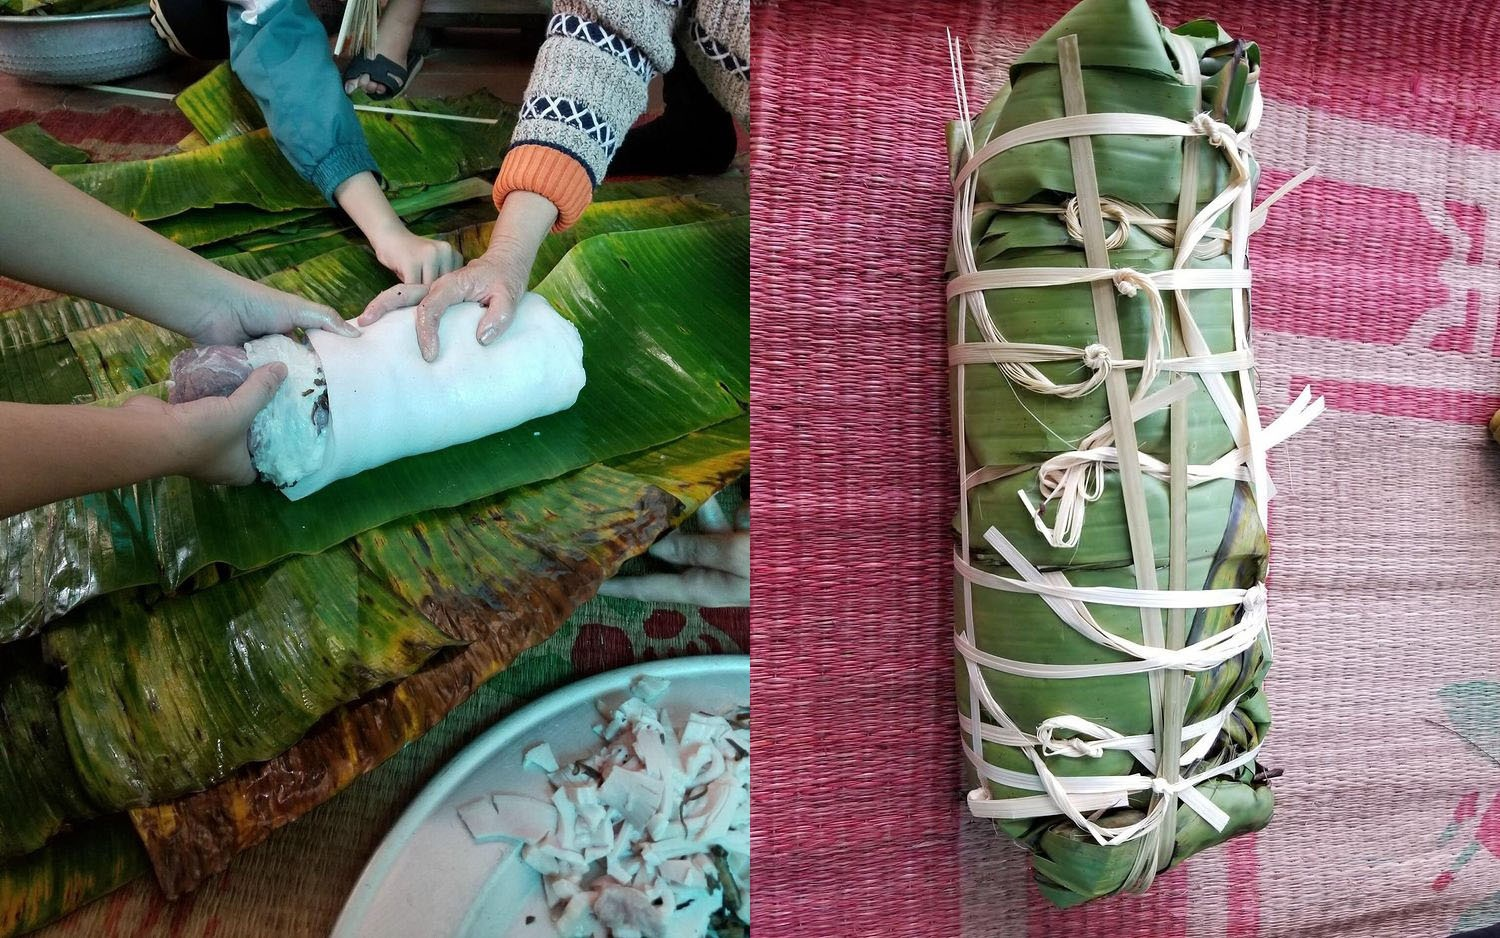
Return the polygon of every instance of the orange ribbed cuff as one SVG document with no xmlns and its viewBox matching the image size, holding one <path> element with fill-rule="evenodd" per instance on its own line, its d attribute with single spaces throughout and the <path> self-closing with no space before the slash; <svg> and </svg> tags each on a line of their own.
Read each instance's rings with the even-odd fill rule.
<svg viewBox="0 0 1500 938">
<path fill-rule="evenodd" d="M 524 144 L 513 148 L 506 154 L 494 186 L 493 200 L 498 212 L 502 207 L 505 199 L 512 191 L 527 191 L 543 196 L 556 206 L 559 215 L 552 231 L 562 231 L 574 224 L 592 201 L 593 185 L 582 163 L 565 153 L 547 146 Z"/>
</svg>

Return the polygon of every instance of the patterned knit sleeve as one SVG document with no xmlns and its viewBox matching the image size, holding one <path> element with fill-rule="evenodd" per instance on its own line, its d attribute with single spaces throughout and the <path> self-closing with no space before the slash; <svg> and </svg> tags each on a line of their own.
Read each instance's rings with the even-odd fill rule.
<svg viewBox="0 0 1500 938">
<path fill-rule="evenodd" d="M 495 185 L 494 199 L 498 209 L 511 191 L 531 191 L 550 199 L 558 209 L 557 231 L 570 226 L 588 205 L 623 137 L 646 108 L 648 83 L 655 74 L 671 69 L 674 59 L 673 34 L 681 14 L 681 0 L 556 0 L 544 43 L 540 51 L 521 108 L 519 120 Z"/>
</svg>

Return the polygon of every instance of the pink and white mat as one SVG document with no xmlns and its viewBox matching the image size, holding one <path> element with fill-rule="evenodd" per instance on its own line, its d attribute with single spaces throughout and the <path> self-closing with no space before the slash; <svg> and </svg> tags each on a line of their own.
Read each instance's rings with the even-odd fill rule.
<svg viewBox="0 0 1500 938">
<path fill-rule="evenodd" d="M 1156 9 L 1167 24 L 1206 16 L 1261 44 L 1267 112 L 1255 144 L 1267 191 L 1306 165 L 1320 174 L 1282 204 L 1252 243 L 1255 333 L 1266 413 L 1279 412 L 1306 383 L 1328 400 L 1329 412 L 1274 455 L 1272 622 L 1278 658 L 1267 687 L 1276 721 L 1263 760 L 1285 770 L 1271 827 L 1190 860 L 1147 893 L 1057 912 L 1031 886 L 1023 852 L 962 812 L 958 738 L 953 724 L 949 525 L 954 506 L 941 282 L 949 207 L 942 124 L 954 114 L 943 28 L 965 39 L 971 98 L 987 101 L 1013 58 L 1070 7 L 1066 0 L 1002 4 L 802 2 L 756 7 L 755 58 L 753 309 L 756 451 L 756 923 L 767 935 L 977 935 L 1032 938 L 1436 937 L 1500 922 L 1500 454 L 1484 427 L 1500 403 L 1500 67 L 1500 15 L 1475 0 L 1412 7 L 1397 2 L 1161 2 Z"/>
</svg>

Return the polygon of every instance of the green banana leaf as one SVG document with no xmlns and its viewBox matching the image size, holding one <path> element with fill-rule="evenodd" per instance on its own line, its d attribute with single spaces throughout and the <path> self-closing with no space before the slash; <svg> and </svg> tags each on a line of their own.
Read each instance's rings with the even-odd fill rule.
<svg viewBox="0 0 1500 938">
<path fill-rule="evenodd" d="M 417 670 L 436 651 L 459 643 L 427 621 L 341 547 L 293 559 L 273 568 L 149 606 L 132 593 L 115 594 L 56 624 L 45 636 L 46 653 L 68 676 L 57 705 L 78 774 L 92 802 L 111 810 L 148 803 L 205 787 L 244 763 L 268 759 L 284 751 L 329 710 Z"/>
<path fill-rule="evenodd" d="M 982 539 L 993 525 L 1038 569 L 1062 572 L 1075 587 L 1138 587 L 1119 473 L 1110 466 L 1099 500 L 1089 503 L 1077 547 L 1054 548 L 1038 533 L 1020 495 L 1042 505 L 1036 466 L 1057 454 L 1076 450 L 1083 438 L 1110 420 L 1104 389 L 1073 399 L 1040 394 L 1014 384 L 993 364 L 964 366 L 965 445 L 970 469 L 995 466 L 1000 476 L 968 490 L 970 561 L 986 573 L 1019 577 Z M 1076 35 L 1089 111 L 1151 113 L 1186 122 L 1221 99 L 1226 122 L 1242 128 L 1251 98 L 1243 75 L 1260 60 L 1249 46 L 1246 66 L 1230 69 L 1208 52 L 1229 40 L 1217 26 L 1199 21 L 1177 29 L 1203 58 L 1203 93 L 1179 79 L 1161 26 L 1143 0 L 1084 0 L 1011 66 L 1011 83 L 975 120 L 976 146 L 1009 131 L 1065 115 L 1056 40 Z M 1105 847 L 1060 814 L 998 823 L 1001 830 L 1030 848 L 1038 888 L 1053 904 L 1068 906 L 1137 886 L 1138 861 L 1159 872 L 1224 839 L 1265 826 L 1274 800 L 1253 762 L 1198 788 L 1231 816 L 1227 828 L 1217 832 L 1189 808 L 1178 808 L 1161 850 L 1145 838 Z M 1052 140 L 1018 146 L 985 162 L 978 172 L 977 211 L 970 233 L 979 269 L 1092 266 L 1056 215 L 1001 208 L 1035 201 L 1061 203 L 1076 192 L 1068 141 Z M 1146 476 L 1143 482 L 1159 583 L 1168 584 L 1174 569 L 1184 572 L 1188 589 L 1246 588 L 1263 580 L 1268 544 L 1250 487 L 1232 480 L 1209 482 L 1186 490 L 1185 553 L 1173 556 L 1169 484 Z M 1146 674 L 1045 680 L 985 668 L 979 673 L 1007 715 L 1026 731 L 1062 714 L 1080 717 L 1126 735 L 1160 733 Z M 1089 640 L 1064 623 L 1039 596 L 972 588 L 974 642 L 989 655 L 1044 664 L 1097 664 L 1134 660 Z M 1269 643 L 1264 642 L 1183 684 L 1184 724 L 1205 719 L 1239 700 L 1209 753 L 1181 771 L 1186 778 L 1223 764 L 1261 743 L 1271 723 L 1260 687 L 1270 663 Z M 1115 134 L 1092 137 L 1099 189 L 1107 197 L 1143 204 L 1159 217 L 1177 218 L 1184 152 L 1182 139 Z M 1080 347 L 1099 341 L 1090 285 L 988 291 L 985 300 L 1006 341 Z M 1197 375 L 1194 390 L 1182 404 L 1187 436 L 1174 440 L 1168 410 L 1137 420 L 1138 449 L 1168 462 L 1186 452 L 1189 464 L 1209 464 L 1234 448 L 1230 434 Z M 1228 290 L 1194 291 L 1193 317 L 1215 353 L 1233 349 L 1232 312 Z M 1127 751 L 1106 749 L 1099 757 L 1045 756 L 1046 766 L 1059 777 L 1115 776 L 1146 772 Z M 1110 266 L 1160 271 L 1171 266 L 1172 248 L 1135 229 L 1109 256 Z M 1140 359 L 1146 349 L 1150 316 L 1145 297 L 1118 297 L 1116 303 L 1124 357 Z M 1093 603 L 1089 610 L 1102 628 L 1135 642 L 1145 642 L 1139 610 Z M 1215 196 L 1226 180 L 1226 164 L 1216 149 L 1200 146 L 1198 205 Z M 1234 626 L 1239 610 L 1218 607 L 1190 617 L 1185 641 L 1196 642 Z M 1036 770 L 1022 748 L 985 741 L 982 754 L 989 765 L 1029 774 Z M 1145 792 L 1095 818 L 1104 827 L 1122 827 L 1139 821 L 1155 795 Z M 1079 381 L 1086 372 L 1081 361 L 1039 365 L 1052 381 Z M 956 657 L 959 710 L 972 718 L 968 666 Z M 990 795 L 998 800 L 1038 794 L 986 780 Z M 955 579 L 957 629 L 964 629 L 964 581 Z M 962 312 L 950 303 L 950 339 L 959 341 Z M 1191 268 L 1226 268 L 1227 258 L 1190 261 Z M 1132 393 L 1141 372 L 1125 371 Z M 965 341 L 982 340 L 970 324 Z M 1184 354 L 1174 334 L 1172 355 Z"/>
<path fill-rule="evenodd" d="M 206 518 L 209 504 L 243 505 L 237 515 L 273 515 L 317 502 L 317 497 L 291 504 L 271 489 L 213 490 L 177 477 L 62 502 L 0 521 L 0 549 L 7 588 L 0 591 L 0 636 L 12 638 L 27 634 L 86 599 L 121 588 L 156 583 L 173 587 L 206 563 L 223 559 L 245 570 L 291 552 L 315 552 L 358 531 L 302 509 L 318 539 L 283 551 L 266 551 L 271 542 L 242 538 L 259 554 L 243 562 L 193 551 L 195 525 L 183 520 L 181 541 L 170 524 L 156 521 L 175 512 L 182 518 Z M 12 314 L 16 334 L 44 344 L 16 349 L 0 348 L 0 378 L 10 399 L 57 403 L 121 391 L 128 383 L 147 384 L 164 379 L 166 363 L 182 341 L 151 325 L 128 319 L 72 334 L 70 343 L 53 338 L 66 322 L 98 316 L 97 307 L 59 309 L 51 301 L 22 315 Z M 686 283 L 651 296 L 631 297 L 612 324 L 603 309 L 595 315 L 608 326 L 634 322 L 632 308 L 653 309 L 659 331 L 676 330 L 674 302 L 697 310 L 706 330 L 745 335 L 746 290 L 743 269 L 745 224 L 731 220 L 684 227 L 662 241 L 668 251 L 685 250 L 701 271 L 713 302 L 696 306 L 682 297 Z M 328 302 L 350 315 L 390 280 L 364 249 L 348 248 L 315 258 L 267 278 L 267 282 Z M 486 477 L 460 455 L 467 447 L 453 449 L 443 472 L 469 477 L 469 492 L 493 484 L 497 490 L 518 473 L 545 469 L 545 463 L 508 457 L 512 446 L 531 452 L 547 442 L 540 423 L 489 440 L 492 463 L 506 461 L 506 472 Z M 739 408 L 726 395 L 715 409 L 693 408 L 695 390 L 668 404 L 669 386 L 685 387 L 674 372 L 662 388 L 630 389 L 641 410 L 651 409 L 653 397 L 665 411 L 647 418 L 647 426 L 678 425 L 676 435 L 736 414 Z M 586 433 L 580 412 L 573 426 L 576 465 L 586 463 L 589 449 L 607 456 L 641 447 L 628 427 L 616 426 L 601 434 Z M 602 229 L 619 222 L 617 213 L 633 208 L 639 229 L 659 208 L 669 214 L 700 211 L 696 206 L 638 201 L 624 209 L 604 203 L 591 208 L 579 225 L 593 225 L 592 214 Z M 671 367 L 656 357 L 646 366 L 614 356 L 605 361 L 619 372 L 651 373 Z M 395 517 L 407 510 L 370 504 L 356 512 L 362 518 Z M 721 370 L 745 372 L 747 355 L 743 345 Z M 643 273 L 654 277 L 653 265 L 677 276 L 659 255 L 654 262 L 643 256 Z M 45 372 L 21 361 L 22 356 L 46 358 Z M 134 350 L 150 345 L 157 355 L 137 357 Z M 120 359 L 111 361 L 103 347 L 119 350 Z M 377 502 L 393 502 L 388 492 L 375 496 Z M 74 346 L 89 354 L 87 369 Z M 591 366 L 590 387 L 599 386 Z M 638 251 L 631 243 L 626 258 Z M 129 342 L 116 333 L 135 335 Z M 620 279 L 623 268 L 608 275 Z"/>
<path fill-rule="evenodd" d="M 221 63 L 175 96 L 174 103 L 193 127 L 200 145 L 216 144 L 267 127 L 263 115 L 255 99 L 238 79 L 227 63 Z"/>
<path fill-rule="evenodd" d="M 225 562 L 240 570 L 252 569 L 292 553 L 315 552 L 380 523 L 434 505 L 453 505 L 670 439 L 736 415 L 748 395 L 746 326 L 748 225 L 742 218 L 653 230 L 602 235 L 579 244 L 536 288 L 583 332 L 588 383 L 573 409 L 473 443 L 401 461 L 337 483 L 312 497 L 292 503 L 271 488 L 215 489 L 169 478 L 158 485 L 153 540 L 175 546 L 172 555 L 161 557 L 164 583 L 173 584 L 208 562 Z M 294 274 L 298 291 L 350 315 L 390 280 L 363 249 L 344 248 L 301 265 Z"/>
<path fill-rule="evenodd" d="M 56 703 L 55 674 L 44 665 L 36 642 L 10 646 L 0 663 L 0 789 L 0 860 L 36 851 L 62 830 L 66 823 L 99 814 L 99 808 L 77 781 Z"/>
<path fill-rule="evenodd" d="M 21 149 L 34 159 L 46 166 L 51 167 L 64 164 L 77 164 L 89 162 L 89 154 L 82 149 L 63 143 L 43 130 L 38 123 L 33 122 L 15 127 L 0 135 Z"/>
<path fill-rule="evenodd" d="M 749 420 L 743 416 L 652 450 L 458 508 L 426 512 L 360 535 L 351 544 L 359 563 L 409 604 L 467 644 L 415 674 L 335 711 L 281 756 L 250 765 L 208 790 L 131 812 L 164 891 L 177 896 L 223 868 L 233 856 L 329 798 L 423 733 L 527 648 L 543 640 L 627 558 L 636 554 L 749 467 Z"/>
<path fill-rule="evenodd" d="M 181 336 L 142 320 L 127 318 L 67 334 L 70 344 L 88 379 L 93 394 L 102 397 L 165 381 L 170 377 L 170 360 L 191 343 Z M 599 234 L 671 226 L 725 217 L 718 209 L 692 198 L 621 200 L 592 206 L 572 228 L 546 239 L 534 263 L 531 287 L 543 281 L 575 244 Z M 322 261 L 322 252 L 294 262 L 299 265 L 311 261 L 310 265 L 271 272 L 265 282 L 333 305 L 348 317 L 360 312 L 365 294 L 351 289 L 347 281 L 340 280 L 330 289 L 318 273 L 323 270 L 347 271 L 363 251 L 352 246 Z M 481 254 L 488 242 L 492 225 L 486 223 L 443 235 L 469 257 Z M 252 265 L 223 257 L 219 262 L 246 274 Z M 280 258 L 298 257 L 300 240 L 284 246 Z M 368 268 L 368 258 L 359 261 Z"/>
<path fill-rule="evenodd" d="M 84 192 L 139 221 L 152 221 L 218 205 L 242 205 L 272 212 L 326 207 L 322 195 L 294 171 L 264 128 L 189 151 L 139 161 L 59 166 L 54 171 Z M 486 94 L 476 93 L 453 102 L 408 102 L 408 109 L 460 113 L 482 112 L 500 120 L 494 125 L 463 123 L 401 115 L 359 114 L 359 121 L 387 187 L 397 190 L 452 182 L 495 168 L 515 120 L 515 109 Z"/>
<path fill-rule="evenodd" d="M 266 216 L 266 220 L 282 216 L 287 221 L 272 228 L 230 235 L 200 252 L 209 257 L 231 253 L 284 247 L 297 240 L 340 238 L 340 244 L 360 243 L 359 236 L 352 231 L 352 223 L 339 212 L 325 211 L 304 215 L 294 212 Z M 726 186 L 723 179 L 713 178 L 654 179 L 648 182 L 607 182 L 596 189 L 594 206 L 604 202 L 664 198 L 691 198 L 710 204 L 725 214 L 748 214 L 743 181 L 737 186 Z M 496 213 L 489 199 L 491 184 L 484 182 L 483 198 L 428 208 L 414 201 L 409 210 L 393 202 L 413 233 L 431 237 L 445 235 L 459 229 L 494 221 Z M 543 255 L 550 255 L 554 244 L 569 243 L 569 233 L 580 229 L 576 224 L 570 231 L 554 235 L 542 244 Z M 550 269 L 550 265 L 539 262 L 532 267 L 536 281 Z M 579 222 L 586 225 L 590 216 L 587 212 Z M 650 227 L 662 227 L 654 222 Z"/>
<path fill-rule="evenodd" d="M 91 822 L 56 838 L 40 850 L 0 865 L 0 935 L 11 936 L 30 932 L 58 919 L 82 905 L 103 896 L 149 871 L 149 860 L 127 816 L 117 815 Z"/>
<path fill-rule="evenodd" d="M 340 230 L 353 226 L 341 213 L 300 210 L 285 212 L 271 212 L 247 206 L 219 206 L 206 209 L 195 209 L 151 223 L 152 229 L 181 245 L 192 248 L 273 228 L 286 229 L 301 224 L 309 230 L 308 238 L 325 233 L 323 226 L 339 226 L 331 230 Z M 489 199 L 492 184 L 478 178 L 467 178 L 447 183 L 390 193 L 389 200 L 392 208 L 401 218 L 412 218 L 440 207 L 477 199 Z M 292 240 L 284 233 L 275 243 L 284 244 Z"/>
<path fill-rule="evenodd" d="M 152 798 L 180 788 L 197 788 L 222 775 L 220 752 L 241 760 L 271 757 L 264 766 L 247 767 L 214 789 L 135 814 L 173 893 L 197 883 L 182 877 L 210 852 L 218 869 L 236 852 L 330 796 L 422 732 L 526 647 L 544 638 L 599 581 L 748 466 L 749 420 L 744 416 L 647 452 L 465 507 L 431 512 L 376 530 L 317 558 L 296 558 L 265 574 L 252 574 L 192 595 L 151 605 L 126 592 L 69 617 L 44 640 L 67 671 L 61 711 L 85 774 L 113 789 L 113 800 Z M 5 818 L 76 824 L 38 850 L 0 865 L 0 935 L 28 931 L 140 874 L 146 866 L 139 842 L 118 817 L 80 825 L 76 821 L 97 811 L 75 782 L 48 683 L 37 678 L 36 640 L 9 646 L 29 653 L 19 681 L 15 664 L 0 680 L 0 712 L 7 720 L 0 769 L 7 781 Z M 287 722 L 309 723 L 332 682 L 375 681 L 366 665 L 424 655 L 423 642 L 454 642 L 415 614 L 417 610 L 478 645 L 341 711 L 298 743 Z M 232 809 L 209 841 L 184 842 L 212 804 L 220 807 L 274 778 L 275 798 L 252 796 L 253 810 Z M 12 739 L 17 721 L 49 724 L 52 755 L 32 764 Z M 327 614 L 330 597 L 347 596 L 359 579 L 358 628 Z M 66 787 L 76 802 L 49 813 L 37 806 L 60 795 L 37 796 L 37 786 Z M 346 655 L 326 653 L 345 637 L 366 650 L 351 670 Z M 23 691 L 36 699 L 21 718 L 14 702 Z M 496 596 L 517 597 L 508 607 L 496 607 Z M 380 640 L 365 632 L 373 618 Z M 291 751 L 269 742 L 279 734 Z"/>
<path fill-rule="evenodd" d="M 176 96 L 174 103 L 192 125 L 201 140 L 207 144 L 221 143 L 234 137 L 249 134 L 266 127 L 264 116 L 254 98 L 233 73 L 227 63 L 221 63 Z M 431 99 L 405 97 L 376 102 L 361 91 L 351 96 L 354 105 L 373 105 L 389 110 L 451 114 L 481 118 L 495 118 L 497 99 L 487 94 L 473 94 L 459 98 Z M 424 118 L 429 123 L 452 123 L 456 126 L 481 126 Z"/>
</svg>

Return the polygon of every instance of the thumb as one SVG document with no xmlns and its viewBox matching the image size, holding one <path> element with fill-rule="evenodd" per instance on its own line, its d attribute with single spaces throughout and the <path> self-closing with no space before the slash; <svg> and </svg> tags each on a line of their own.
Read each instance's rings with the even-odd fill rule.
<svg viewBox="0 0 1500 938">
<path fill-rule="evenodd" d="M 319 329 L 352 338 L 357 337 L 360 333 L 356 327 L 343 319 L 331 308 L 319 305 L 300 309 L 294 315 L 294 321 L 297 326 L 304 329 Z"/>
<path fill-rule="evenodd" d="M 254 370 L 246 380 L 228 399 L 228 403 L 237 417 L 248 423 L 270 402 L 287 376 L 287 366 L 281 362 L 272 362 Z"/>
<path fill-rule="evenodd" d="M 427 294 L 428 288 L 421 284 L 398 284 L 383 291 L 373 299 L 355 321 L 357 325 L 368 326 L 377 321 L 388 312 L 417 304 Z"/>
</svg>

